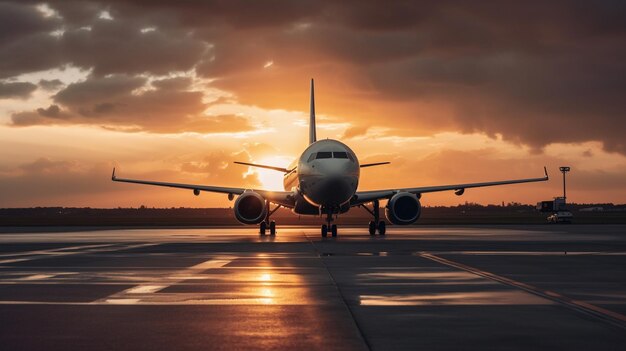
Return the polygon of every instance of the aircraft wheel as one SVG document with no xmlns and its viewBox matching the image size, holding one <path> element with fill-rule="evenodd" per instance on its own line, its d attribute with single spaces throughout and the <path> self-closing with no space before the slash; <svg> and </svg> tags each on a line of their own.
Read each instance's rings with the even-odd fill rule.
<svg viewBox="0 0 626 351">
<path fill-rule="evenodd" d="M 276 225 L 275 221 L 271 221 L 269 227 L 271 237 L 272 235 L 273 237 L 276 233 Z"/>
<path fill-rule="evenodd" d="M 386 223 L 384 221 L 380 221 L 378 225 L 378 230 L 380 235 L 383 236 L 385 235 L 386 231 Z"/>
<path fill-rule="evenodd" d="M 267 224 L 265 222 L 261 222 L 260 225 L 259 233 L 261 236 L 265 236 L 267 227 Z"/>
<path fill-rule="evenodd" d="M 370 221 L 369 224 L 369 234 L 372 236 L 374 236 L 376 232 L 376 223 L 374 221 Z"/>
<path fill-rule="evenodd" d="M 321 227 L 321 234 L 323 238 L 327 237 L 328 229 L 327 225 L 325 224 L 324 223 Z"/>
<path fill-rule="evenodd" d="M 337 237 L 337 225 L 333 224 L 331 227 L 332 238 L 333 237 Z"/>
</svg>

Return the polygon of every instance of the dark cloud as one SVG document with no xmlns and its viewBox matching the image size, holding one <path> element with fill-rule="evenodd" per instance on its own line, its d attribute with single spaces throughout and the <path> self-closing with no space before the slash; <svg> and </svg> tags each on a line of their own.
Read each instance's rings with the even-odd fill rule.
<svg viewBox="0 0 626 351">
<path fill-rule="evenodd" d="M 86 81 L 71 84 L 53 96 L 55 104 L 40 109 L 12 114 L 12 125 L 23 126 L 47 124 L 90 124 L 101 125 L 110 129 L 130 131 L 147 131 L 159 133 L 194 132 L 203 133 L 221 133 L 247 131 L 253 128 L 248 119 L 242 116 L 228 115 L 208 116 L 203 114 L 207 106 L 202 100 L 203 92 L 191 90 L 191 79 L 183 77 L 157 80 L 149 84 L 146 78 L 121 75 L 114 75 L 105 77 L 90 76 Z"/>
<path fill-rule="evenodd" d="M 72 115 L 60 109 L 59 105 L 51 105 L 46 108 L 38 108 L 34 111 L 25 111 L 12 114 L 11 119 L 11 125 L 16 126 L 48 125 L 51 124 L 66 124 L 72 122 Z"/>
<path fill-rule="evenodd" d="M 37 86 L 31 83 L 25 82 L 0 82 L 0 99 L 15 98 L 25 98 L 29 97 L 32 92 L 36 90 Z"/>
<path fill-rule="evenodd" d="M 268 108 L 306 109 L 306 82 L 313 76 L 318 79 L 318 109 L 326 114 L 349 118 L 354 127 L 381 126 L 422 134 L 453 130 L 483 133 L 533 147 L 536 151 L 553 142 L 601 141 L 606 150 L 626 154 L 623 98 L 626 94 L 626 2 L 609 0 L 589 2 L 556 1 L 538 4 L 515 1 L 473 3 L 453 1 L 343 1 L 275 1 L 263 2 L 229 1 L 171 2 L 167 1 L 52 1 L 48 5 L 59 13 L 60 18 L 43 17 L 33 6 L 13 3 L 4 6 L 12 21 L 0 38 L 0 77 L 69 64 L 93 71 L 88 81 L 67 87 L 56 95 L 54 101 L 81 123 L 124 125 L 135 124 L 143 131 L 185 130 L 190 118 L 204 109 L 201 92 L 185 88 L 185 80 L 153 82 L 153 90 L 137 94 L 132 91 L 145 84 L 145 76 L 195 69 L 198 74 L 212 80 L 212 85 L 235 93 L 240 102 Z M 103 9 L 108 11 L 114 20 L 98 18 Z M 63 28 L 62 35 L 53 36 L 48 33 Z M 271 68 L 262 68 L 267 61 L 273 61 Z M 177 114 L 170 105 L 180 103 Z"/>
<path fill-rule="evenodd" d="M 56 68 L 64 64 L 66 62 L 62 59 L 59 44 L 59 39 L 52 36 L 46 32 L 42 32 L 22 37 L 0 46 L 0 78 L 14 76 L 24 73 Z"/>
<path fill-rule="evenodd" d="M 15 3 L 6 3 L 0 3 L 0 44 L 5 44 L 27 36 L 46 31 L 51 31 L 59 24 L 59 20 L 54 18 L 45 18 L 40 11 L 38 11 L 34 5 L 23 5 Z"/>
<path fill-rule="evenodd" d="M 134 90 L 140 88 L 147 82 L 146 78 L 121 75 L 117 75 L 104 78 L 93 77 L 81 82 L 71 84 L 54 96 L 54 100 L 59 103 L 69 106 L 82 106 L 100 103 L 108 99 L 113 100 L 126 97 Z"/>
<path fill-rule="evenodd" d="M 55 90 L 63 86 L 64 84 L 61 80 L 57 79 L 47 80 L 43 79 L 38 82 L 39 86 L 46 90 Z"/>
<path fill-rule="evenodd" d="M 58 105 L 50 105 L 49 107 L 45 109 L 43 108 L 39 108 L 37 109 L 37 113 L 42 116 L 47 117 L 55 118 L 60 116 L 60 109 Z"/>
<path fill-rule="evenodd" d="M 61 42 L 64 58 L 71 64 L 82 67 L 93 67 L 93 73 L 99 75 L 117 73 L 134 74 L 147 72 L 154 74 L 166 74 L 172 71 L 185 71 L 191 69 L 207 49 L 207 44 L 180 30 L 170 30 L 166 32 L 158 28 L 152 31 L 140 32 L 144 28 L 142 24 L 132 20 L 108 20 L 100 19 L 93 22 L 90 30 L 79 28 L 66 31 L 61 38 Z"/>
</svg>

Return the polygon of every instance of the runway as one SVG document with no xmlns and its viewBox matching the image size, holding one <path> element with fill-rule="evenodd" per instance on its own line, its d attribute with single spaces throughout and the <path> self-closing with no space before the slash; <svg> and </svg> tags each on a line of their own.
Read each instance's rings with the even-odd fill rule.
<svg viewBox="0 0 626 351">
<path fill-rule="evenodd" d="M 241 349 L 360 350 L 415 349 L 436 350 L 483 349 L 533 350 L 621 350 L 626 343 L 626 225 L 534 225 L 530 226 L 441 226 L 389 227 L 386 237 L 369 237 L 366 228 L 340 228 L 339 238 L 321 238 L 317 227 L 279 227 L 276 237 L 260 237 L 253 227 L 191 229 L 0 228 L 0 348 L 4 350 L 154 350 Z"/>
</svg>

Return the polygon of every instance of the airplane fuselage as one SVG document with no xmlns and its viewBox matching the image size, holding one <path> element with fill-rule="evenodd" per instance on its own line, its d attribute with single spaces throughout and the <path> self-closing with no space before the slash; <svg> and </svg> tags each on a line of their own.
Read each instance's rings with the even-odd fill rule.
<svg viewBox="0 0 626 351">
<path fill-rule="evenodd" d="M 294 170 L 284 175 L 284 188 L 288 191 L 295 190 L 299 197 L 307 203 L 294 207 L 294 213 L 301 214 L 324 213 L 330 212 L 335 213 L 345 212 L 343 208 L 347 211 L 350 199 L 355 195 L 358 185 L 360 173 L 360 166 L 356 154 L 346 145 L 338 141 L 330 139 L 326 139 L 315 142 L 307 147 L 301 155 L 289 168 Z"/>
</svg>

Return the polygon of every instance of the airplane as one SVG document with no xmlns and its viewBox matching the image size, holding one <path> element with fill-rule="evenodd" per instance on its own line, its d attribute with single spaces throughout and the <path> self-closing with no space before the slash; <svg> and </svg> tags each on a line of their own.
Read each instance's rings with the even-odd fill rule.
<svg viewBox="0 0 626 351">
<path fill-rule="evenodd" d="M 187 189 L 192 190 L 197 197 L 202 191 L 227 194 L 231 201 L 237 196 L 233 208 L 236 219 L 243 224 L 259 225 L 259 234 L 264 236 L 269 228 L 269 234 L 273 236 L 276 232 L 276 224 L 269 217 L 281 207 L 289 209 L 295 214 L 304 215 L 326 216 L 325 223 L 321 225 L 321 236 L 326 238 L 329 232 L 335 238 L 338 232 L 337 225 L 332 223 L 337 216 L 346 212 L 355 207 L 362 207 L 372 215 L 373 219 L 369 223 L 369 235 L 386 234 L 386 223 L 379 218 L 380 200 L 388 200 L 385 209 L 385 218 L 394 225 L 407 225 L 415 223 L 421 215 L 421 196 L 425 193 L 444 191 L 452 191 L 459 196 L 470 188 L 545 181 L 549 180 L 547 170 L 544 166 L 545 177 L 475 183 L 360 191 L 358 187 L 361 168 L 384 165 L 391 162 L 383 162 L 360 164 L 356 154 L 345 144 L 337 140 L 329 139 L 317 140 L 314 93 L 314 80 L 311 79 L 310 98 L 309 145 L 291 165 L 286 168 L 243 162 L 233 162 L 237 164 L 274 170 L 284 174 L 283 184 L 285 191 L 278 191 L 193 184 L 185 184 L 120 178 L 116 177 L 113 167 L 112 181 Z M 272 210 L 271 204 L 276 205 Z"/>
</svg>

